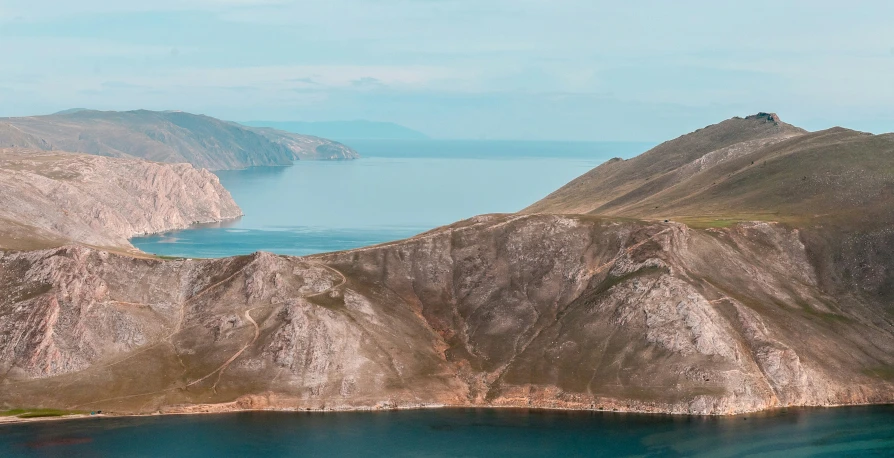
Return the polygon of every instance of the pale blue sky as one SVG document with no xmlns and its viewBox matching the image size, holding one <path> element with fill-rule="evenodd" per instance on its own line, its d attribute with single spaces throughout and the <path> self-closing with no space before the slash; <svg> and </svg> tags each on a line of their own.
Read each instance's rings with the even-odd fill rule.
<svg viewBox="0 0 894 458">
<path fill-rule="evenodd" d="M 362 119 L 396 122 L 441 138 L 663 140 L 729 117 L 774 110 L 787 121 L 813 130 L 838 125 L 879 133 L 894 131 L 894 1 L 726 1 L 446 0 L 157 0 L 141 2 L 125 0 L 0 0 L 0 116 L 42 114 L 72 107 L 107 109 L 180 109 L 233 120 L 339 120 Z"/>
</svg>

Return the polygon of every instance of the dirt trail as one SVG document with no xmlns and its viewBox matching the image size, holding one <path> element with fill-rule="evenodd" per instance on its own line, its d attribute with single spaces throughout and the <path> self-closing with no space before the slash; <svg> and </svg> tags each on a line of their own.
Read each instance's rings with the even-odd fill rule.
<svg viewBox="0 0 894 458">
<path fill-rule="evenodd" d="M 302 297 L 306 298 L 319 296 L 328 293 L 333 290 L 342 286 L 347 282 L 347 278 L 338 270 L 325 264 L 320 263 L 316 262 L 312 262 L 312 264 L 323 268 L 337 275 L 341 278 L 341 282 L 326 289 L 322 291 L 315 293 L 304 295 Z"/>
<path fill-rule="evenodd" d="M 207 379 L 216 373 L 218 374 L 217 379 L 211 389 L 216 393 L 216 388 L 224 372 L 230 364 L 234 361 L 252 345 L 256 342 L 260 334 L 260 330 L 258 324 L 251 316 L 250 312 L 263 307 L 255 307 L 245 311 L 245 317 L 251 323 L 254 328 L 254 335 L 252 339 L 241 348 L 223 364 L 213 371 L 187 384 L 187 387 L 197 384 Z M 314 293 L 302 295 L 301 298 L 308 298 L 322 295 L 342 286 L 347 282 L 347 278 L 338 270 L 327 265 L 316 262 L 310 264 L 321 267 L 339 276 L 342 280 L 337 284 L 333 285 L 321 291 Z"/>
<path fill-rule="evenodd" d="M 220 377 L 227 367 L 258 339 L 259 335 L 259 328 L 255 320 L 251 316 L 251 311 L 261 307 L 255 307 L 245 311 L 244 316 L 250 322 L 254 328 L 254 337 L 218 368 L 203 377 L 193 381 L 185 385 L 188 387 L 201 382 L 217 372 L 219 376 L 212 387 L 212 391 L 216 392 L 216 387 L 220 380 Z"/>
</svg>

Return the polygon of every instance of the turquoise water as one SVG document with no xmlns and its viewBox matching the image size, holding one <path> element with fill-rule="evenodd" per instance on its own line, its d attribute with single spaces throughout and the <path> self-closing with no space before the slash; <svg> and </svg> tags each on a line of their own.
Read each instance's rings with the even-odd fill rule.
<svg viewBox="0 0 894 458">
<path fill-rule="evenodd" d="M 761 457 L 850 456 L 861 457 L 894 456 L 894 406 L 824 409 L 794 409 L 770 414 L 717 418 L 680 417 L 592 412 L 453 409 L 422 411 L 342 413 L 293 413 L 251 412 L 231 414 L 140 418 L 102 418 L 0 426 L 0 456 L 21 456 L 238 457 L 259 456 L 318 457 L 390 456 L 399 457 L 502 457 L 647 456 Z"/>
<path fill-rule="evenodd" d="M 433 228 L 484 213 L 515 212 L 543 197 L 569 181 L 612 157 L 630 157 L 648 149 L 652 144 L 642 143 L 453 141 L 359 141 L 350 143 L 363 157 L 353 161 L 301 161 L 290 167 L 269 167 L 217 172 L 222 182 L 246 214 L 240 220 L 133 239 L 134 245 L 146 252 L 167 255 L 193 257 L 216 257 L 249 253 L 260 250 L 292 255 L 300 255 L 354 248 L 408 237 Z"/>
</svg>

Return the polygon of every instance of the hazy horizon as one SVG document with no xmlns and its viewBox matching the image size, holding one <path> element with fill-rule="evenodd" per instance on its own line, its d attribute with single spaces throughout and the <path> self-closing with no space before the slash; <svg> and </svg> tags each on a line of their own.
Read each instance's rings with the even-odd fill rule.
<svg viewBox="0 0 894 458">
<path fill-rule="evenodd" d="M 734 6 L 699 0 L 671 4 L 655 1 L 638 2 L 636 6 L 600 1 L 521 1 L 413 0 L 302 2 L 278 0 L 162 0 L 143 5 L 101 0 L 76 2 L 7 0 L 0 8 L 0 34 L 6 69 L 0 76 L 0 117 L 47 114 L 74 107 L 108 110 L 181 110 L 236 121 L 260 120 L 313 122 L 362 120 L 396 123 L 438 139 L 613 141 L 662 141 L 725 119 L 765 111 L 777 112 L 784 121 L 812 130 L 840 126 L 877 133 L 894 131 L 894 87 L 889 80 L 894 71 L 894 30 L 888 24 L 894 5 L 881 1 L 863 2 L 861 9 L 844 9 L 830 1 L 755 1 Z"/>
</svg>

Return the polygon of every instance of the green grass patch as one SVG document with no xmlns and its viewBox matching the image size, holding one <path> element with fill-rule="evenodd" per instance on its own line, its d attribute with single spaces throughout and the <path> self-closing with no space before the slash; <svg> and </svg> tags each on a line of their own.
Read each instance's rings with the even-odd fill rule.
<svg viewBox="0 0 894 458">
<path fill-rule="evenodd" d="M 828 312 L 824 312 L 816 309 L 802 299 L 797 299 L 796 302 L 807 315 L 810 316 L 815 317 L 825 322 L 830 323 L 840 322 L 841 323 L 850 323 L 854 321 L 850 318 L 844 315 Z"/>
<path fill-rule="evenodd" d="M 866 375 L 873 377 L 877 377 L 886 380 L 894 380 L 894 366 L 878 366 L 876 367 L 868 368 L 861 371 Z"/>
<path fill-rule="evenodd" d="M 699 229 L 718 228 L 727 228 L 744 221 L 740 219 L 724 218 L 715 219 L 707 218 L 688 218 L 680 221 L 690 227 Z"/>
<path fill-rule="evenodd" d="M 158 259 L 167 260 L 182 260 L 186 258 L 179 256 L 161 255 L 155 254 L 157 255 L 153 255 Z"/>
<path fill-rule="evenodd" d="M 695 229 L 726 228 L 734 226 L 738 223 L 759 221 L 780 223 L 795 227 L 802 227 L 810 225 L 813 221 L 812 218 L 802 216 L 787 214 L 775 213 L 735 213 L 723 215 L 711 215 L 681 216 L 670 219 L 684 224 Z"/>
<path fill-rule="evenodd" d="M 669 273 L 668 269 L 664 267 L 645 267 L 638 270 L 619 276 L 607 276 L 594 290 L 593 295 L 598 295 L 607 291 L 616 285 L 639 277 L 643 277 L 660 274 L 661 273 Z"/>
<path fill-rule="evenodd" d="M 38 409 L 21 408 L 17 409 L 11 409 L 4 411 L 0 411 L 0 416 L 5 417 L 9 417 L 14 416 L 20 418 L 32 418 L 53 417 L 57 417 L 70 415 L 83 414 L 87 412 L 82 411 L 55 409 L 44 409 L 46 408 Z"/>
</svg>

